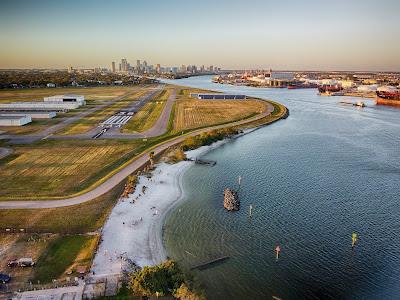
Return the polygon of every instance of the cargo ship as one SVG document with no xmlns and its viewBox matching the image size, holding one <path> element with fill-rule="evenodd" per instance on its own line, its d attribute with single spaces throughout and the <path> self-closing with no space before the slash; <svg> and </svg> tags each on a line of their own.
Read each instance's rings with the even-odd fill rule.
<svg viewBox="0 0 400 300">
<path fill-rule="evenodd" d="M 318 88 L 318 86 L 317 84 L 307 83 L 291 83 L 286 87 L 289 89 L 297 89 L 314 88 Z"/>
<path fill-rule="evenodd" d="M 327 85 L 322 85 L 318 86 L 318 90 L 320 95 L 331 95 L 331 94 L 339 92 L 343 90 L 342 86 L 337 84 L 336 85 L 326 84 Z"/>
<path fill-rule="evenodd" d="M 400 90 L 394 87 L 381 87 L 377 89 L 376 94 L 377 95 L 376 102 L 377 104 L 386 105 L 400 106 Z"/>
</svg>

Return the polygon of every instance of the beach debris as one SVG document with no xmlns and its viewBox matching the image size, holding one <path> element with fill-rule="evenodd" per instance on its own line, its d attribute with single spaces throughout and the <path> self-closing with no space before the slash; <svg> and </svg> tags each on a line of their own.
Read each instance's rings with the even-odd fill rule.
<svg viewBox="0 0 400 300">
<path fill-rule="evenodd" d="M 194 257 L 197 257 L 195 255 L 190 252 L 186 250 L 185 251 L 186 253 Z"/>
<path fill-rule="evenodd" d="M 155 154 L 153 151 L 149 153 L 150 169 L 154 168 L 154 162 Z"/>
<path fill-rule="evenodd" d="M 147 188 L 144 184 L 142 187 L 142 193 L 145 194 Z"/>
<path fill-rule="evenodd" d="M 135 189 L 137 182 L 137 176 L 133 175 L 130 175 L 129 177 L 128 175 L 128 179 L 123 192 L 122 195 L 123 198 L 127 198 L 129 194 L 132 194 L 135 190 Z"/>
<path fill-rule="evenodd" d="M 280 252 L 281 252 L 281 249 L 279 245 L 277 245 L 275 249 L 276 255 L 276 261 L 278 261 Z"/>
<path fill-rule="evenodd" d="M 235 190 L 228 188 L 227 187 L 224 191 L 224 208 L 228 210 L 229 211 L 235 211 L 239 210 L 240 206 L 240 202 L 238 194 Z"/>
<path fill-rule="evenodd" d="M 352 232 L 352 248 L 354 248 L 357 242 L 358 236 L 356 235 L 358 234 L 354 232 L 353 234 Z"/>
</svg>

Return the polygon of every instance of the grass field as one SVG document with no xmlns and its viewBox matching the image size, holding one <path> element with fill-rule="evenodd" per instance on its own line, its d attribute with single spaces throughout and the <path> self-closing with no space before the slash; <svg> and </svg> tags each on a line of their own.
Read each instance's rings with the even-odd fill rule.
<svg viewBox="0 0 400 300">
<path fill-rule="evenodd" d="M 91 257 L 93 254 L 93 245 L 98 236 L 72 235 L 67 236 L 59 236 L 52 240 L 49 245 L 41 255 L 37 261 L 35 268 L 33 281 L 35 282 L 39 281 L 42 283 L 50 282 L 54 279 L 59 279 L 71 265 L 82 265 L 88 267 L 91 261 Z"/>
<path fill-rule="evenodd" d="M 47 235 L 37 236 L 39 235 L 16 234 L 0 234 L 0 258 L 0 270 L 4 273 L 9 274 L 12 278 L 10 285 L 9 283 L 10 288 L 15 290 L 24 286 L 33 276 L 34 268 L 11 268 L 7 267 L 8 261 L 24 257 L 31 257 L 35 262 L 49 245 L 52 237 Z"/>
<path fill-rule="evenodd" d="M 81 87 L 75 88 L 76 87 L 64 88 L 42 88 L 20 89 L 14 89 L 0 90 L 0 103 L 14 102 L 19 101 L 43 101 L 43 97 L 61 94 L 73 93 L 74 94 L 84 95 L 86 99 L 91 100 L 110 100 L 119 96 L 121 96 L 132 89 L 132 86 L 106 86 L 104 87 L 89 87 L 85 88 Z"/>
<path fill-rule="evenodd" d="M 71 135 L 85 133 L 99 125 L 103 121 L 110 117 L 121 109 L 124 108 L 148 92 L 148 90 L 143 88 L 144 89 L 131 89 L 132 94 L 122 99 L 103 109 L 97 111 L 85 117 L 80 119 L 72 124 L 62 129 L 58 134 L 61 135 Z"/>
<path fill-rule="evenodd" d="M 0 161 L 0 198 L 10 198 L 17 199 L 21 198 L 55 196 L 64 196 L 78 192 L 104 176 L 115 168 L 122 162 L 133 156 L 137 147 L 141 145 L 141 141 L 87 140 L 49 140 L 25 146 L 14 146 L 16 152 Z"/>
<path fill-rule="evenodd" d="M 91 201 L 77 205 L 59 208 L 39 209 L 20 209 L 0 210 L 0 230 L 5 230 L 7 227 L 16 231 L 22 228 L 26 231 L 40 233 L 45 232 L 74 234 L 75 233 L 84 233 L 97 230 L 103 225 L 112 208 L 119 198 L 124 188 L 124 182 L 104 194 Z"/>
<path fill-rule="evenodd" d="M 132 133 L 143 132 L 151 128 L 155 124 L 162 112 L 165 106 L 167 100 L 170 94 L 170 89 L 164 89 L 150 101 L 142 107 L 142 109 L 134 115 L 134 117 L 126 124 L 122 130 L 122 132 L 127 133 Z"/>
<path fill-rule="evenodd" d="M 177 132 L 185 130 L 226 123 L 250 117 L 265 111 L 266 107 L 265 103 L 255 100 L 180 100 L 176 102 L 174 125 L 173 123 L 173 131 Z"/>
</svg>

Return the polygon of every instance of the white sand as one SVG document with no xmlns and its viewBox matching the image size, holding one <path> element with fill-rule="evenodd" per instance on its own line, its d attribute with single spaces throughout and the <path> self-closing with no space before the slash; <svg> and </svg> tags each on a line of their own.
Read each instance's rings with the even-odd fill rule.
<svg viewBox="0 0 400 300">
<path fill-rule="evenodd" d="M 184 173 L 194 162 L 183 161 L 172 165 L 164 163 L 158 164 L 150 179 L 140 176 L 134 193 L 130 195 L 128 199 L 120 200 L 113 209 L 103 229 L 102 236 L 102 241 L 93 262 L 92 269 L 97 276 L 116 274 L 121 272 L 123 258 L 129 258 L 140 267 L 158 264 L 165 260 L 167 256 L 163 243 L 162 232 L 163 223 L 168 213 L 183 197 L 181 184 Z M 194 158 L 222 144 L 223 141 L 204 147 L 185 153 L 190 158 Z M 141 193 L 143 185 L 147 187 L 145 194 Z"/>
</svg>

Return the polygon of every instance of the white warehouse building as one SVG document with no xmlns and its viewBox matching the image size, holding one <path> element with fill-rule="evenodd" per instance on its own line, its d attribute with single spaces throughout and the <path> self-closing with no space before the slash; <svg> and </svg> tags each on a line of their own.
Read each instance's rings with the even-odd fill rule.
<svg viewBox="0 0 400 300">
<path fill-rule="evenodd" d="M 70 94 L 66 94 L 62 95 L 58 95 L 46 97 L 44 97 L 44 102 L 56 102 L 69 103 L 71 102 L 78 103 L 81 105 L 79 106 L 84 105 L 86 104 L 84 96 L 80 95 Z"/>
<path fill-rule="evenodd" d="M 32 120 L 30 116 L 23 115 L 17 116 L 8 116 L 0 115 L 0 126 L 22 126 L 24 125 L 32 122 Z"/>
<path fill-rule="evenodd" d="M 50 119 L 56 117 L 57 113 L 54 111 L 22 111 L 0 110 L 0 116 L 28 116 L 32 118 L 33 119 Z"/>
<path fill-rule="evenodd" d="M 21 102 L 5 103 L 1 103 L 0 106 L 0 110 L 3 109 L 29 110 L 34 109 L 34 110 L 38 109 L 47 110 L 45 109 L 54 110 L 66 110 L 75 109 L 79 108 L 82 104 L 78 102 L 52 102 L 46 101 L 48 102 Z"/>
</svg>

